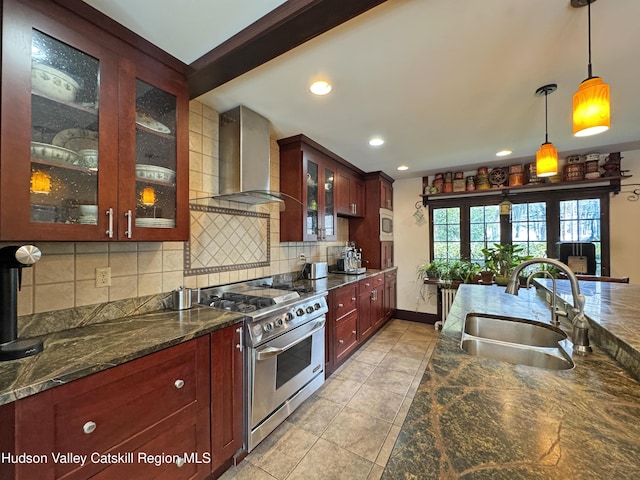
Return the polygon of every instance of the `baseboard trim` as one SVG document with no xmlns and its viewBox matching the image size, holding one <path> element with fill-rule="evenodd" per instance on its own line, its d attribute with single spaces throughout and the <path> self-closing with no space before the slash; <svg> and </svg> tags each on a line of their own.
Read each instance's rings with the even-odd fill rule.
<svg viewBox="0 0 640 480">
<path fill-rule="evenodd" d="M 441 320 L 437 314 L 419 312 L 403 310 L 398 310 L 395 311 L 393 318 L 434 325 L 437 321 Z"/>
</svg>

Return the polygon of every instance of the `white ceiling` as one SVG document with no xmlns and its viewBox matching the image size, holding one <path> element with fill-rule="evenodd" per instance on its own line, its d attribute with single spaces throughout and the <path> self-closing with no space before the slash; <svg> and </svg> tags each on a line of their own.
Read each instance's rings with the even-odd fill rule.
<svg viewBox="0 0 640 480">
<path fill-rule="evenodd" d="M 599 0 L 592 4 L 592 72 L 611 85 L 612 127 L 607 133 L 579 139 L 572 135 L 571 117 L 572 95 L 587 75 L 587 8 L 573 9 L 569 0 L 391 0 L 200 97 L 201 101 L 222 112 L 241 103 L 269 118 L 276 138 L 303 133 L 365 171 L 383 170 L 395 178 L 407 178 L 455 168 L 531 161 L 544 138 L 544 98 L 533 95 L 538 86 L 557 82 L 558 90 L 549 96 L 549 140 L 564 154 L 640 148 L 640 96 L 638 91 L 640 38 L 640 0 Z M 92 5 L 188 64 L 281 2 L 274 0 L 183 0 L 86 0 Z M 317 77 L 327 78 L 335 88 L 326 98 L 309 95 L 308 84 Z M 367 140 L 377 134 L 387 141 L 382 147 L 370 147 Z M 505 147 L 514 151 L 510 157 L 498 160 L 494 154 Z M 401 163 L 411 167 L 405 173 L 395 170 Z"/>
</svg>

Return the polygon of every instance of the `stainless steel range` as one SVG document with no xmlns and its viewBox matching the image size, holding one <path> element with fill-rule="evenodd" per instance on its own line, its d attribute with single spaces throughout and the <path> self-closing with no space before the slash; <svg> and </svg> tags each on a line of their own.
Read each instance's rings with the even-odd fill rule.
<svg viewBox="0 0 640 480">
<path fill-rule="evenodd" d="M 200 290 L 200 303 L 213 307 L 244 313 L 248 318 L 244 332 L 246 377 L 245 392 L 245 440 L 247 451 L 252 450 L 305 400 L 324 383 L 324 331 L 327 308 L 326 298 L 327 292 L 317 293 L 290 283 L 274 284 L 271 278 Z"/>
</svg>

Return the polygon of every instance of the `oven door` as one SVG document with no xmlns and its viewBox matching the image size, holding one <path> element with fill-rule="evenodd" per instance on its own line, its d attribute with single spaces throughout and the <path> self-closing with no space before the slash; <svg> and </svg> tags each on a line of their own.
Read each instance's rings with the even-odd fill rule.
<svg viewBox="0 0 640 480">
<path fill-rule="evenodd" d="M 323 315 L 278 337 L 253 350 L 252 355 L 253 370 L 251 395 L 250 426 L 254 428 L 280 406 L 319 375 L 324 375 L 324 334 L 325 316 Z"/>
<path fill-rule="evenodd" d="M 393 241 L 393 213 L 391 210 L 380 208 L 380 241 Z"/>
</svg>

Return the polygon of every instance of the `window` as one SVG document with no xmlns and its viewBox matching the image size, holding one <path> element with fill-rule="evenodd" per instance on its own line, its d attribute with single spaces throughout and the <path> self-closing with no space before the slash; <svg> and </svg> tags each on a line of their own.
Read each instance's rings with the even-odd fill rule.
<svg viewBox="0 0 640 480">
<path fill-rule="evenodd" d="M 512 205 L 511 221 L 512 238 L 512 242 L 523 246 L 522 254 L 537 257 L 542 257 L 546 256 L 547 247 L 546 210 L 546 202 L 537 202 L 533 203 L 524 203 Z"/>
<path fill-rule="evenodd" d="M 600 216 L 600 199 L 592 199 L 560 201 L 560 241 L 586 243 L 593 243 L 595 246 L 596 260 L 596 274 L 600 274 L 602 262 L 601 233 Z M 579 250 L 575 253 L 581 253 Z"/>
<path fill-rule="evenodd" d="M 484 258 L 480 250 L 495 243 L 512 243 L 522 245 L 524 254 L 539 257 L 559 258 L 558 242 L 594 243 L 596 252 L 596 274 L 609 275 L 609 187 L 592 187 L 592 188 L 565 190 L 550 190 L 510 194 L 508 198 L 512 203 L 511 215 L 499 215 L 498 204 L 503 198 L 497 195 L 483 195 L 453 196 L 447 199 L 429 199 L 429 209 L 432 227 L 431 248 L 433 258 L 440 258 L 448 260 L 469 259 L 483 266 Z"/>
<path fill-rule="evenodd" d="M 486 206 L 474 206 L 470 207 L 470 260 L 482 265 L 484 261 L 484 256 L 481 250 L 495 243 L 500 243 L 501 227 L 499 213 L 499 206 L 495 205 L 490 205 Z"/>
<path fill-rule="evenodd" d="M 433 231 L 433 241 L 432 250 L 434 258 L 449 260 L 456 260 L 461 258 L 460 241 L 460 208 L 443 208 L 434 210 L 432 219 Z"/>
</svg>

